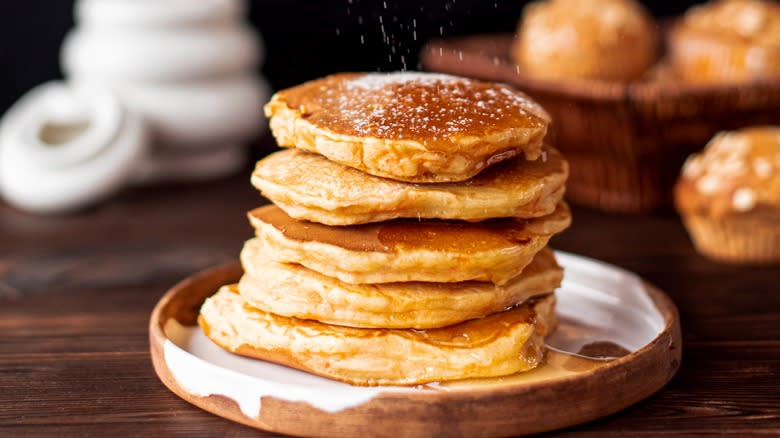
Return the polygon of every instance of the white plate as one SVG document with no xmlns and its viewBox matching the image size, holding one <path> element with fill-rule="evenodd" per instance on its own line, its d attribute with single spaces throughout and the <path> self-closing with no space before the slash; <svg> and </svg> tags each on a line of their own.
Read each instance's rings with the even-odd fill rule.
<svg viewBox="0 0 780 438">
<path fill-rule="evenodd" d="M 536 433 L 562 428 L 612 414 L 653 394 L 669 381 L 679 369 L 681 336 L 677 309 L 665 294 L 623 269 L 559 251 L 556 256 L 565 270 L 565 280 L 558 292 L 560 324 L 555 333 L 547 339 L 551 346 L 542 365 L 533 370 L 505 377 L 424 385 L 419 387 L 356 387 L 277 365 L 233 355 L 213 345 L 196 326 L 199 308 L 220 286 L 236 282 L 243 273 L 238 262 L 198 273 L 174 286 L 157 304 L 150 320 L 150 345 L 155 371 L 165 385 L 183 399 L 209 412 L 256 428 L 300 436 L 360 437 L 501 436 Z M 614 356 L 609 360 L 593 360 L 572 353 Z"/>
<path fill-rule="evenodd" d="M 295 402 L 304 402 L 322 411 L 334 413 L 359 406 L 383 393 L 393 392 L 416 393 L 438 393 L 441 389 L 435 385 L 416 387 L 356 387 L 286 367 L 231 354 L 214 345 L 197 326 L 183 326 L 171 317 L 164 325 L 164 361 L 179 386 L 191 395 L 201 397 L 220 395 L 235 401 L 247 418 L 258 418 L 262 409 L 261 400 L 268 397 Z M 556 256 L 565 273 L 563 284 L 556 292 L 558 303 L 559 327 L 547 342 L 556 349 L 564 352 L 577 353 L 583 346 L 596 342 L 607 342 L 618 345 L 633 353 L 648 345 L 668 328 L 666 319 L 649 294 L 646 285 L 635 275 L 625 270 L 586 258 L 557 251 Z M 546 373 L 533 382 L 566 378 L 567 374 Z M 468 391 L 476 386 L 452 384 L 446 386 L 449 391 Z"/>
</svg>

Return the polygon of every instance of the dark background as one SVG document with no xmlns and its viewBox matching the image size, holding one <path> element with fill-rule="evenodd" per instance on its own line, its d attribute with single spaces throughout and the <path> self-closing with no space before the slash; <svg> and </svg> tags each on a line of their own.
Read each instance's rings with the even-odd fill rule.
<svg viewBox="0 0 780 438">
<path fill-rule="evenodd" d="M 488 32 L 512 32 L 521 13 L 524 1 L 514 0 L 349 0 L 255 0 L 251 2 L 251 20 L 264 36 L 267 57 L 262 70 L 276 89 L 337 71 L 355 71 L 416 69 L 418 49 L 431 37 Z M 73 25 L 73 2 L 66 0 L 1 0 L 0 8 L 0 113 L 4 112 L 19 96 L 37 84 L 61 76 L 58 51 L 63 36 Z M 695 1 L 643 2 L 657 16 L 663 17 L 681 13 Z M 380 25 L 384 25 L 386 38 L 382 35 Z M 395 55 L 391 51 L 391 45 L 397 49 Z"/>
</svg>

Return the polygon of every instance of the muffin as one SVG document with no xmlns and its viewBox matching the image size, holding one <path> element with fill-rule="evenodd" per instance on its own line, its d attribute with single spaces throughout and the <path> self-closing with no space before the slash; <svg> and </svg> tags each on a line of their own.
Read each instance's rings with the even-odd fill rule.
<svg viewBox="0 0 780 438">
<path fill-rule="evenodd" d="M 681 79 L 689 82 L 704 83 L 733 82 L 780 78 L 780 5 L 774 1 L 752 0 L 720 0 L 691 8 L 672 29 L 669 40 L 669 56 L 675 70 Z"/>
<path fill-rule="evenodd" d="M 511 52 L 513 58 L 526 75 L 538 77 L 568 79 L 574 78 L 617 81 L 629 81 L 640 77 L 654 62 L 657 56 L 657 38 L 655 26 L 650 16 L 639 3 L 632 0 L 594 0 L 586 2 L 579 0 L 547 0 L 529 4 L 524 11 Z"/>
<path fill-rule="evenodd" d="M 752 127 L 738 131 L 721 133 L 715 136 L 700 154 L 691 156 L 683 167 L 682 174 L 675 189 L 675 203 L 698 251 L 709 257 L 723 261 L 766 264 L 780 262 L 780 127 Z"/>
</svg>

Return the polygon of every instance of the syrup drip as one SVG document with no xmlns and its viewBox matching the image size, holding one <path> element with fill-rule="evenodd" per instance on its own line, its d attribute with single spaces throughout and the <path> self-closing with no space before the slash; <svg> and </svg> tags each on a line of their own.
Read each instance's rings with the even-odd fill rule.
<svg viewBox="0 0 780 438">
<path fill-rule="evenodd" d="M 528 229 L 528 221 L 517 219 L 496 219 L 475 223 L 435 220 L 422 221 L 406 219 L 395 220 L 377 224 L 369 224 L 344 227 L 333 227 L 316 223 L 294 220 L 277 207 L 269 206 L 251 212 L 253 216 L 273 226 L 288 238 L 300 241 L 313 241 L 335 245 L 355 251 L 392 253 L 408 249 L 426 249 L 434 251 L 444 251 L 468 253 L 483 251 L 503 250 L 526 244 L 537 234 Z"/>
<path fill-rule="evenodd" d="M 531 370 L 507 376 L 491 378 L 470 379 L 457 381 L 435 383 L 421 386 L 422 388 L 434 390 L 449 391 L 484 389 L 529 384 L 553 380 L 591 371 L 607 365 L 613 358 L 600 359 L 587 357 L 555 350 L 549 348 L 544 355 L 543 363 Z"/>
<path fill-rule="evenodd" d="M 611 361 L 630 354 L 629 350 L 609 340 L 598 340 L 581 346 L 576 352 L 564 351 L 558 348 L 548 345 L 542 362 L 534 369 L 512 375 L 492 378 L 471 379 L 447 382 L 439 382 L 421 386 L 426 389 L 449 391 L 481 389 L 486 389 L 501 386 L 521 385 L 549 381 L 589 372 L 608 365 Z M 559 319 L 557 330 L 562 331 L 575 338 L 588 338 L 591 330 L 589 327 L 568 319 Z"/>
<path fill-rule="evenodd" d="M 442 347 L 475 348 L 488 343 L 509 333 L 515 326 L 533 324 L 536 320 L 538 311 L 546 312 L 551 301 L 542 298 L 535 305 L 533 300 L 505 311 L 481 318 L 442 328 L 421 330 L 411 329 L 365 329 L 330 325 L 316 321 L 279 316 L 253 308 L 240 299 L 236 285 L 232 285 L 226 290 L 236 295 L 229 297 L 226 305 L 241 308 L 258 327 L 287 327 L 291 330 L 297 330 L 304 336 L 325 336 L 359 338 L 374 338 L 392 335 L 401 336 L 419 342 Z M 204 331 L 210 331 L 205 326 Z"/>
</svg>

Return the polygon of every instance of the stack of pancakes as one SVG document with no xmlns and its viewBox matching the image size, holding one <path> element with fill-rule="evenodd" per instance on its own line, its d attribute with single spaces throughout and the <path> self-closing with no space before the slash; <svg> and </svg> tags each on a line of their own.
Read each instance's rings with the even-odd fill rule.
<svg viewBox="0 0 780 438">
<path fill-rule="evenodd" d="M 570 224 L 570 213 L 562 199 L 569 166 L 556 150 L 543 144 L 550 118 L 526 96 L 506 86 L 444 75 L 416 73 L 338 74 L 281 91 L 265 106 L 272 130 L 279 144 L 288 148 L 258 162 L 251 183 L 275 204 L 248 213 L 257 236 L 246 243 L 240 257 L 246 273 L 237 285 L 226 286 L 203 304 L 199 321 L 206 334 L 217 344 L 234 353 L 276 362 L 349 383 L 361 385 L 405 385 L 448 380 L 507 375 L 531 369 L 543 359 L 544 337 L 555 324 L 553 292 L 563 275 L 546 243 Z"/>
</svg>

